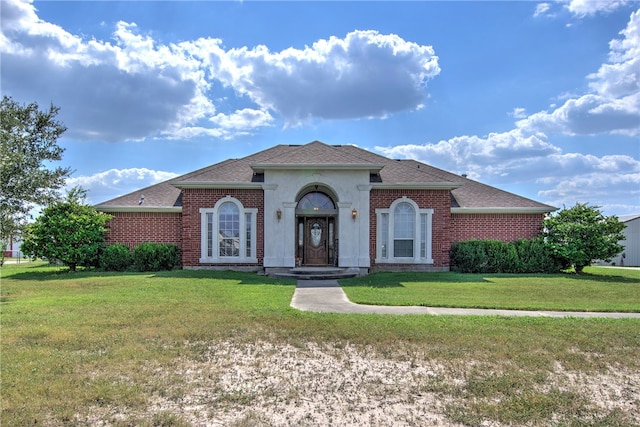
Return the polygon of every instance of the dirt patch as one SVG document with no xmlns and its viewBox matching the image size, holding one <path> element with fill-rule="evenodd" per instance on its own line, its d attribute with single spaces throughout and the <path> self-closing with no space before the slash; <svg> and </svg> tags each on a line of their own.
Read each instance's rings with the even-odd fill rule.
<svg viewBox="0 0 640 427">
<path fill-rule="evenodd" d="M 158 382 L 165 385 L 162 390 L 153 392 L 149 405 L 143 413 L 107 407 L 94 408 L 91 415 L 77 420 L 94 425 L 108 425 L 133 418 L 150 420 L 159 414 L 171 414 L 173 419 L 196 426 L 316 426 L 325 425 L 348 426 L 362 425 L 427 426 L 460 426 L 447 417 L 447 410 L 469 398 L 465 391 L 468 370 L 478 370 L 478 364 L 469 361 L 447 362 L 429 360 L 418 352 L 390 349 L 388 354 L 362 347 L 307 343 L 296 345 L 261 342 L 249 344 L 222 342 L 214 345 L 195 343 L 201 356 L 198 360 L 178 360 L 170 367 L 149 366 Z M 615 370 L 595 375 L 570 372 L 558 364 L 548 375 L 549 380 L 539 388 L 554 388 L 578 394 L 587 401 L 595 414 L 619 411 L 628 422 L 640 424 L 640 373 Z M 480 424 L 484 426 L 500 426 L 498 421 L 484 418 Z"/>
</svg>

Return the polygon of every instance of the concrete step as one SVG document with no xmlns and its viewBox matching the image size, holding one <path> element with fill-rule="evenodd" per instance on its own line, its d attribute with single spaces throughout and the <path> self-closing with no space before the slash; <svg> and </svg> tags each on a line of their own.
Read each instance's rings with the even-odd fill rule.
<svg viewBox="0 0 640 427">
<path fill-rule="evenodd" d="M 334 280 L 355 277 L 358 275 L 352 272 L 348 272 L 344 269 L 335 267 L 296 267 L 284 272 L 276 272 L 270 275 L 275 277 L 284 278 L 289 278 L 299 280 Z"/>
</svg>

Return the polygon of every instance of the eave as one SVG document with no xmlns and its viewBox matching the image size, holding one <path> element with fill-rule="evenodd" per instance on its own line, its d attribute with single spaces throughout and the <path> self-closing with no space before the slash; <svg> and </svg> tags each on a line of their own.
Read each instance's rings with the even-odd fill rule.
<svg viewBox="0 0 640 427">
<path fill-rule="evenodd" d="M 558 208 L 549 206 L 547 207 L 471 207 L 467 208 L 463 207 L 451 207 L 451 214 L 543 214 L 556 211 Z"/>
<path fill-rule="evenodd" d="M 461 187 L 463 183 L 451 182 L 420 182 L 398 183 L 386 183 L 371 183 L 372 189 L 397 189 L 420 190 L 452 190 Z"/>
<path fill-rule="evenodd" d="M 124 212 L 152 213 L 181 213 L 183 208 L 179 206 L 177 207 L 173 206 L 169 207 L 160 207 L 126 206 L 119 206 L 99 205 L 95 205 L 94 208 L 98 211 L 106 213 L 113 212 L 113 213 Z"/>
<path fill-rule="evenodd" d="M 264 184 L 260 182 L 252 183 L 254 182 L 215 182 L 203 181 L 199 182 L 195 181 L 191 182 L 187 181 L 188 182 L 172 182 L 172 185 L 178 188 L 183 189 L 262 189 Z"/>
</svg>

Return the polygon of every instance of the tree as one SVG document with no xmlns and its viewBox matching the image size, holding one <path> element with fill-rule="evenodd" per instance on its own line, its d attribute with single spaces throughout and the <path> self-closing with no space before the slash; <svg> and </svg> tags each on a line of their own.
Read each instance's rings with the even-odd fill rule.
<svg viewBox="0 0 640 427">
<path fill-rule="evenodd" d="M 105 244 L 105 226 L 111 216 L 98 212 L 91 206 L 84 204 L 86 191 L 75 187 L 69 193 L 66 201 L 58 201 L 45 208 L 41 216 L 36 219 L 34 223 L 26 227 L 22 249 L 24 253 L 30 256 L 57 260 L 68 266 L 72 271 L 76 271 L 77 266 L 88 266 L 97 265 L 100 250 Z"/>
<path fill-rule="evenodd" d="M 0 105 L 0 241 L 2 246 L 0 266 L 4 256 L 4 249 L 9 239 L 18 235 L 29 217 L 29 211 L 37 205 L 45 205 L 61 198 L 58 190 L 62 188 L 71 172 L 69 168 L 51 167 L 49 162 L 59 161 L 64 150 L 57 145 L 57 140 L 67 128 L 55 119 L 60 109 L 51 105 L 48 111 L 40 111 L 37 104 L 21 105 L 8 96 L 4 96 Z"/>
<path fill-rule="evenodd" d="M 608 261 L 621 252 L 625 248 L 618 242 L 625 239 L 622 231 L 626 226 L 615 216 L 606 217 L 600 212 L 599 207 L 579 203 L 571 208 L 565 208 L 554 215 L 544 220 L 544 234 L 546 242 L 550 247 L 554 255 L 568 266 L 573 266 L 577 274 L 582 272 L 584 267 L 589 265 L 593 260 L 600 259 Z"/>
</svg>

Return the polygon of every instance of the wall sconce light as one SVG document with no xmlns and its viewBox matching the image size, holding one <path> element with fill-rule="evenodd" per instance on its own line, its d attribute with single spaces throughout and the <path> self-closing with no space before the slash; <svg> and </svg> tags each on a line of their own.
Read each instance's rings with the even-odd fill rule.
<svg viewBox="0 0 640 427">
<path fill-rule="evenodd" d="M 358 212 L 356 211 L 358 210 L 354 209 L 352 211 L 352 219 L 355 221 L 357 217 Z"/>
<path fill-rule="evenodd" d="M 280 221 L 282 217 L 282 212 L 280 208 L 278 208 L 276 212 L 276 216 L 278 221 Z"/>
</svg>

